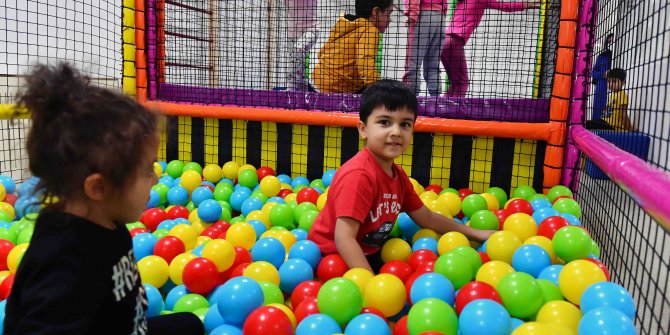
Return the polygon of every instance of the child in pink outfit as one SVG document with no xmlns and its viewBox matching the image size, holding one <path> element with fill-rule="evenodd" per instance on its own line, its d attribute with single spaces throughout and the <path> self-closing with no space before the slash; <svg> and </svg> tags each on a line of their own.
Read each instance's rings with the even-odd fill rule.
<svg viewBox="0 0 670 335">
<path fill-rule="evenodd" d="M 423 64 L 423 75 L 426 82 L 429 95 L 436 96 L 440 94 L 439 72 L 440 52 L 445 35 L 444 30 L 444 18 L 448 10 L 449 0 L 404 0 L 405 8 L 404 14 L 408 17 L 409 34 L 404 76 L 402 81 L 418 96 L 420 86 L 418 76 L 419 70 Z"/>
<path fill-rule="evenodd" d="M 290 62 L 288 77 L 288 82 L 289 90 L 300 91 L 307 91 L 309 86 L 305 78 L 306 56 L 314 45 L 318 36 L 316 15 L 317 5 L 317 0 L 284 0 L 288 13 L 288 51 Z"/>
<path fill-rule="evenodd" d="M 445 95 L 456 97 L 464 97 L 468 91 L 469 85 L 469 79 L 466 59 L 464 49 L 465 45 L 474 31 L 480 23 L 486 9 L 494 9 L 506 12 L 510 12 L 523 11 L 527 9 L 539 8 L 540 4 L 540 0 L 530 0 L 523 2 L 506 2 L 495 0 L 459 0 L 457 5 L 451 22 L 446 30 L 446 36 L 441 53 L 441 60 L 450 81 L 450 85 L 448 90 Z"/>
</svg>

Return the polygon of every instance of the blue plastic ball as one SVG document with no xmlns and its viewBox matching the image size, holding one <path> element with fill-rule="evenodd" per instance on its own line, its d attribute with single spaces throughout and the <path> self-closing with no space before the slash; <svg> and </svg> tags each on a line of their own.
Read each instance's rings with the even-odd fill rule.
<svg viewBox="0 0 670 335">
<path fill-rule="evenodd" d="M 398 224 L 403 236 L 411 240 L 412 236 L 422 228 L 416 224 L 406 213 L 403 212 L 399 214 L 397 219 L 396 224 Z"/>
<path fill-rule="evenodd" d="M 312 280 L 314 271 L 312 267 L 304 260 L 297 258 L 287 260 L 279 267 L 278 271 L 280 276 L 280 289 L 285 293 L 289 295 L 293 292 L 294 288 L 299 284 L 305 281 Z"/>
<path fill-rule="evenodd" d="M 148 306 L 146 312 L 147 317 L 151 317 L 159 315 L 161 311 L 165 310 L 165 305 L 162 297 L 158 289 L 153 286 L 149 284 L 143 284 L 145 292 L 147 299 Z"/>
<path fill-rule="evenodd" d="M 243 202 L 241 206 L 241 212 L 245 217 L 250 213 L 255 210 L 260 210 L 263 206 L 263 202 L 259 199 L 254 197 L 250 197 L 243 201 Z"/>
<path fill-rule="evenodd" d="M 322 181 L 324 185 L 324 186 L 329 187 L 330 185 L 331 184 L 336 172 L 336 170 L 328 170 L 326 171 L 325 171 L 322 177 Z"/>
<path fill-rule="evenodd" d="M 0 175 L 0 182 L 4 187 L 6 191 L 7 194 L 13 194 L 16 190 L 16 186 L 15 182 L 11 177 L 3 175 Z"/>
<path fill-rule="evenodd" d="M 276 177 L 281 181 L 279 182 L 287 184 L 291 185 L 292 179 L 288 175 L 284 174 L 281 174 Z"/>
<path fill-rule="evenodd" d="M 251 254 L 253 262 L 261 261 L 265 261 L 271 263 L 275 268 L 279 268 L 282 264 L 286 256 L 285 248 L 279 240 L 272 237 L 265 237 L 260 239 L 255 243 L 251 249 Z"/>
<path fill-rule="evenodd" d="M 296 335 L 312 335 L 335 334 L 343 332 L 340 327 L 336 321 L 331 317 L 326 314 L 313 314 L 306 317 L 299 323 L 296 329 Z"/>
<path fill-rule="evenodd" d="M 179 285 L 174 287 L 174 288 L 170 290 L 165 299 L 165 308 L 168 310 L 173 310 L 174 306 L 179 299 L 189 293 L 185 286 L 186 285 Z"/>
<path fill-rule="evenodd" d="M 412 251 L 414 252 L 421 249 L 426 249 L 438 254 L 438 241 L 433 238 L 429 237 L 423 237 L 418 239 L 417 239 L 412 246 Z"/>
<path fill-rule="evenodd" d="M 241 329 L 232 325 L 227 324 L 223 324 L 210 332 L 209 335 L 242 335 L 243 333 Z"/>
<path fill-rule="evenodd" d="M 174 182 L 174 178 L 168 175 L 164 175 L 166 176 L 162 176 L 158 181 L 158 183 L 163 184 L 171 188 L 172 187 Z"/>
<path fill-rule="evenodd" d="M 153 255 L 153 251 L 154 247 L 158 240 L 156 236 L 150 233 L 141 233 L 136 235 L 132 238 L 133 250 L 136 260 L 138 261 L 147 256 Z"/>
<path fill-rule="evenodd" d="M 222 212 L 222 208 L 221 204 L 217 201 L 212 199 L 207 199 L 202 201 L 199 206 L 197 212 L 198 217 L 205 223 L 212 223 L 218 220 L 221 216 Z"/>
<path fill-rule="evenodd" d="M 268 203 L 272 202 L 282 204 L 286 204 L 286 201 L 282 198 L 278 196 L 275 196 L 270 198 L 265 202 Z"/>
<path fill-rule="evenodd" d="M 312 269 L 316 269 L 321 259 L 321 253 L 319 248 L 313 241 L 309 240 L 302 240 L 295 243 L 290 249 L 288 254 L 288 258 L 292 259 L 296 258 L 305 260 L 312 268 Z"/>
<path fill-rule="evenodd" d="M 636 310 L 635 303 L 630 293 L 623 286 L 610 282 L 599 282 L 588 287 L 583 293 L 581 297 L 581 303 L 580 307 L 583 314 L 585 314 L 594 309 L 601 307 L 615 308 L 625 314 L 628 318 L 632 320 L 635 318 Z"/>
<path fill-rule="evenodd" d="M 561 213 L 560 216 L 564 218 L 572 225 L 581 226 L 581 222 L 580 221 L 577 217 L 572 214 L 568 213 Z"/>
<path fill-rule="evenodd" d="M 306 177 L 302 176 L 298 176 L 292 180 L 290 184 L 293 190 L 294 189 L 299 185 L 302 185 L 309 186 L 309 181 Z"/>
<path fill-rule="evenodd" d="M 534 211 L 532 217 L 535 221 L 538 226 L 540 225 L 543 220 L 551 216 L 558 216 L 559 214 L 557 210 L 556 210 L 552 207 L 544 207 L 538 209 Z M 540 200 L 544 200 L 542 199 L 537 199 Z"/>
<path fill-rule="evenodd" d="M 410 298 L 413 303 L 415 303 L 423 299 L 430 298 L 434 298 L 442 300 L 452 306 L 454 305 L 455 295 L 454 286 L 447 277 L 439 273 L 432 272 L 423 274 L 416 278 L 410 289 Z"/>
<path fill-rule="evenodd" d="M 261 221 L 257 220 L 248 220 L 247 223 L 251 225 L 254 229 L 257 237 L 260 237 L 267 229 L 266 227 Z"/>
<path fill-rule="evenodd" d="M 537 278 L 543 270 L 551 265 L 551 257 L 544 249 L 539 246 L 531 244 L 523 245 L 514 252 L 512 259 L 512 267 L 517 271 L 528 273 L 535 278 Z"/>
<path fill-rule="evenodd" d="M 482 334 L 499 335 L 506 335 L 511 333 L 512 329 L 512 323 L 510 315 L 504 307 L 495 301 L 487 299 L 479 299 L 471 302 L 464 307 L 461 312 L 459 318 L 459 331 L 461 335 L 478 335 Z"/>
<path fill-rule="evenodd" d="M 222 292 L 217 303 L 220 313 L 225 319 L 228 324 L 239 326 L 243 325 L 246 318 L 253 310 L 263 305 L 264 299 L 264 294 L 259 284 L 252 279 L 244 276 L 240 276 L 229 279 L 223 286 Z"/>
<path fill-rule="evenodd" d="M 183 206 L 187 204 L 189 199 L 189 194 L 187 189 L 180 185 L 176 185 L 171 188 L 170 189 L 167 194 L 168 203 L 171 205 L 178 205 Z"/>
<path fill-rule="evenodd" d="M 192 193 L 191 195 L 191 199 L 198 208 L 202 202 L 209 199 L 213 199 L 213 193 L 209 188 L 202 186 L 198 186 L 200 187 L 195 188 Z"/>
<path fill-rule="evenodd" d="M 607 335 L 611 334 L 624 335 L 636 335 L 637 331 L 632 320 L 627 317 L 623 312 L 613 308 L 604 307 L 600 307 L 591 310 L 585 314 L 584 314 L 579 323 L 578 330 L 578 334 L 599 335 Z"/>
<path fill-rule="evenodd" d="M 237 211 L 241 211 L 241 209 L 243 202 L 249 198 L 252 192 L 251 190 L 245 187 L 238 187 L 238 188 L 234 190 L 230 197 L 230 198 L 229 202 L 232 208 Z"/>
<path fill-rule="evenodd" d="M 203 322 L 205 330 L 207 334 L 211 334 L 213 330 L 222 325 L 225 324 L 225 320 L 218 310 L 218 306 L 219 305 L 215 304 L 210 306 L 204 318 Z"/>
<path fill-rule="evenodd" d="M 173 227 L 177 225 L 178 224 L 174 221 L 176 220 L 167 219 L 158 224 L 156 230 L 160 229 L 164 229 L 168 231 L 172 229 Z"/>
<path fill-rule="evenodd" d="M 563 265 L 555 264 L 557 265 L 551 265 L 543 269 L 538 276 L 537 279 L 544 279 L 548 280 L 557 286 L 559 286 L 558 281 L 559 275 L 562 269 L 563 269 Z"/>
<path fill-rule="evenodd" d="M 308 232 L 303 229 L 299 228 L 296 228 L 290 231 L 295 236 L 297 241 L 301 241 L 306 239 L 308 234 Z"/>
<path fill-rule="evenodd" d="M 156 207 L 160 205 L 160 195 L 155 190 L 151 189 L 150 192 L 149 199 L 146 205 L 147 208 L 152 208 Z"/>
<path fill-rule="evenodd" d="M 386 321 L 377 315 L 368 313 L 364 313 L 356 316 L 348 323 L 345 329 L 345 334 L 350 335 L 391 335 L 390 329 Z"/>
<path fill-rule="evenodd" d="M 539 198 L 541 199 L 536 199 L 531 201 L 530 203 L 534 211 L 536 211 L 541 208 L 551 208 L 552 206 L 552 204 L 546 199 L 545 199 Z"/>
</svg>

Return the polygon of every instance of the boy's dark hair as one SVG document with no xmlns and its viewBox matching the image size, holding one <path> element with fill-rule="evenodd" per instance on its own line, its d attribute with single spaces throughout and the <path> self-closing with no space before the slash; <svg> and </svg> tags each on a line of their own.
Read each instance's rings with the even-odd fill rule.
<svg viewBox="0 0 670 335">
<path fill-rule="evenodd" d="M 96 173 L 103 175 L 118 191 L 133 181 L 147 144 L 157 140 L 158 116 L 128 96 L 91 85 L 89 79 L 67 64 L 62 63 L 56 66 L 38 65 L 27 79 L 25 88 L 18 94 L 17 113 L 30 113 L 32 124 L 27 139 L 27 150 L 29 158 L 29 168 L 33 175 L 40 178 L 36 191 L 44 191 L 46 196 L 57 196 L 60 200 L 57 205 L 62 205 L 68 198 L 81 196 L 83 184 L 87 176 Z M 18 112 L 19 108 L 26 108 L 25 112 Z"/>
<path fill-rule="evenodd" d="M 359 117 L 362 122 L 366 123 L 368 118 L 374 109 L 380 106 L 383 106 L 392 111 L 404 107 L 408 108 L 414 115 L 415 120 L 418 112 L 418 102 L 415 94 L 403 83 L 399 81 L 387 79 L 381 79 L 370 86 L 362 93 L 359 113 Z"/>
<path fill-rule="evenodd" d="M 607 78 L 617 79 L 621 80 L 625 82 L 626 78 L 626 71 L 620 68 L 613 68 L 607 72 Z"/>
<path fill-rule="evenodd" d="M 374 8 L 378 6 L 381 10 L 385 10 L 393 5 L 393 0 L 356 0 L 355 5 L 355 14 L 357 17 L 366 18 L 366 19 L 370 17 Z"/>
</svg>

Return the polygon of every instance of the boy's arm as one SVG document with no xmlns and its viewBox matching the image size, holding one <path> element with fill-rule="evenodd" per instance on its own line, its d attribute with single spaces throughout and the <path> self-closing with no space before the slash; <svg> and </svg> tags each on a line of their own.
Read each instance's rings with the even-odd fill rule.
<svg viewBox="0 0 670 335">
<path fill-rule="evenodd" d="M 362 32 L 356 48 L 356 62 L 357 72 L 366 87 L 372 84 L 380 79 L 380 74 L 376 68 L 375 60 L 380 40 L 380 34 L 377 28 L 365 28 Z"/>
<path fill-rule="evenodd" d="M 421 0 L 405 0 L 405 9 L 404 14 L 409 17 L 410 22 L 416 22 L 420 14 L 420 4 Z"/>
<path fill-rule="evenodd" d="M 440 234 L 443 234 L 452 231 L 460 232 L 469 238 L 479 242 L 485 241 L 489 236 L 495 232 L 494 230 L 481 230 L 475 229 L 457 222 L 440 214 L 435 213 L 429 210 L 425 205 L 416 210 L 408 213 L 411 219 L 423 228 L 428 228 Z"/>
<path fill-rule="evenodd" d="M 624 130 L 629 131 L 636 131 L 636 129 L 634 128 L 628 115 L 628 106 L 629 105 L 625 104 L 620 106 L 622 115 L 623 121 Z"/>
<path fill-rule="evenodd" d="M 368 270 L 372 273 L 374 273 L 361 247 L 357 241 L 356 238 L 361 223 L 353 218 L 345 217 L 337 217 L 334 237 L 337 250 L 349 268 L 363 268 Z"/>
</svg>

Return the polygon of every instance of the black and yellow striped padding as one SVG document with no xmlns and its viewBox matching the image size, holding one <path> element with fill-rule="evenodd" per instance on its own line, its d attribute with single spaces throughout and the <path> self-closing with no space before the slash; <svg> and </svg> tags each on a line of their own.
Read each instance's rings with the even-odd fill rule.
<svg viewBox="0 0 670 335">
<path fill-rule="evenodd" d="M 242 164 L 247 163 L 256 166 L 271 166 L 279 173 L 285 173 L 293 177 L 302 175 L 310 179 L 320 178 L 325 170 L 337 168 L 364 146 L 355 128 L 347 128 L 220 119 L 209 119 L 185 117 L 168 117 L 166 130 L 161 136 L 159 159 L 169 161 L 174 159 L 197 162 L 201 164 L 223 164 L 232 160 Z M 437 184 L 443 187 L 463 188 L 468 187 L 477 192 L 482 192 L 492 185 L 509 191 L 519 185 L 531 185 L 537 190 L 542 190 L 542 163 L 544 159 L 545 143 L 540 141 L 427 133 L 415 133 L 411 144 L 404 155 L 397 159 L 396 163 L 403 167 L 407 173 L 423 185 Z"/>
</svg>

